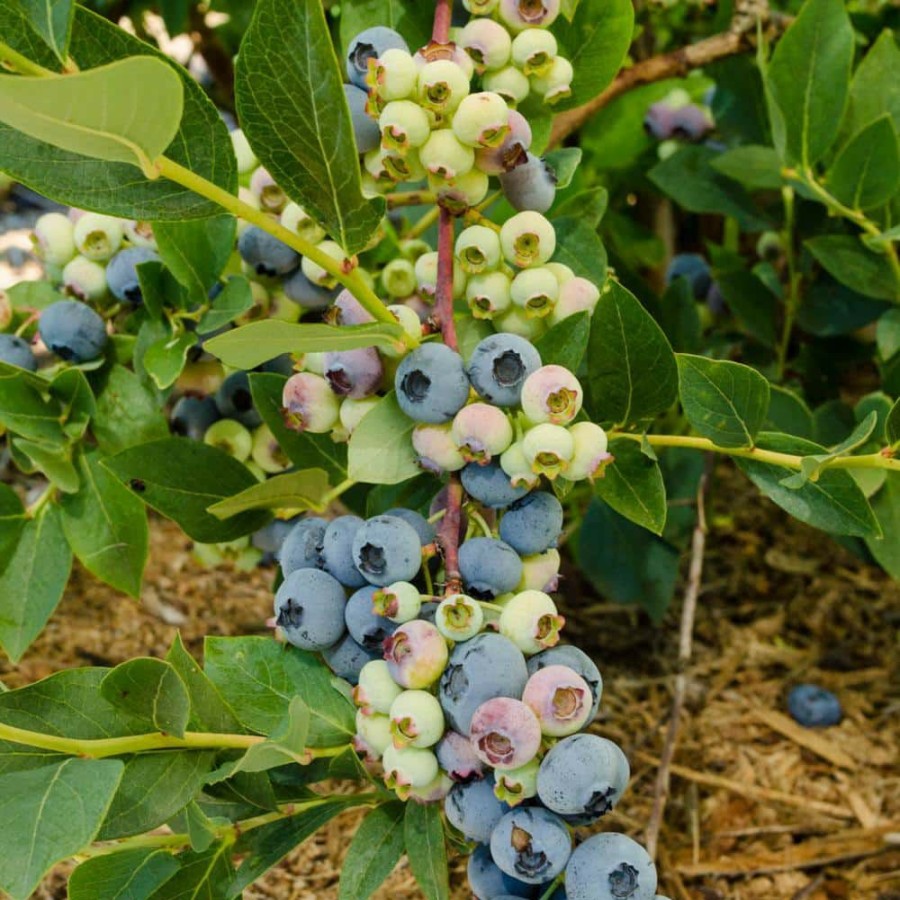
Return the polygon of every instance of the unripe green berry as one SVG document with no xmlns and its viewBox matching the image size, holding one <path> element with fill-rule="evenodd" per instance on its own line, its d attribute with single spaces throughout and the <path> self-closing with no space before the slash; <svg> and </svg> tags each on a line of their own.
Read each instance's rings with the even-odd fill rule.
<svg viewBox="0 0 900 900">
<path fill-rule="evenodd" d="M 453 181 L 468 173 L 474 165 L 474 151 L 460 142 L 451 129 L 440 129 L 432 133 L 420 151 L 420 160 L 428 173 L 449 181 Z"/>
<path fill-rule="evenodd" d="M 551 66 L 545 74 L 533 77 L 531 81 L 531 86 L 535 92 L 542 96 L 545 103 L 552 105 L 570 96 L 574 72 L 571 61 L 558 55 L 553 61 Z"/>
<path fill-rule="evenodd" d="M 255 155 L 243 131 L 239 128 L 230 132 L 233 149 L 237 162 L 238 174 L 248 174 L 258 167 L 259 161 Z"/>
<path fill-rule="evenodd" d="M 133 220 L 126 220 L 123 225 L 125 236 L 134 246 L 148 247 L 152 249 L 157 249 L 157 243 L 153 231 L 152 225 L 149 221 Z"/>
<path fill-rule="evenodd" d="M 419 99 L 423 106 L 436 112 L 445 113 L 453 112 L 470 90 L 469 78 L 465 71 L 457 63 L 450 60 L 437 60 L 424 64 L 418 74 L 418 89 Z"/>
<path fill-rule="evenodd" d="M 497 770 L 495 777 L 495 785 L 494 792 L 498 799 L 513 807 L 537 795 L 537 776 L 540 766 L 540 760 L 535 758 L 519 768 L 508 770 Z"/>
<path fill-rule="evenodd" d="M 423 690 L 408 690 L 403 692 L 393 701 L 390 710 L 391 733 L 394 747 L 399 749 L 405 747 L 426 748 L 434 746 L 442 737 L 444 730 L 444 716 L 440 703 L 434 695 Z"/>
<path fill-rule="evenodd" d="M 557 279 L 561 289 L 568 281 L 576 277 L 574 271 L 568 266 L 564 264 L 556 262 L 547 262 L 544 267 L 551 271 Z"/>
<path fill-rule="evenodd" d="M 420 181 L 426 177 L 426 173 L 416 149 L 410 149 L 403 153 L 388 150 L 383 152 L 383 164 L 390 176 L 399 182 L 407 182 Z"/>
<path fill-rule="evenodd" d="M 278 474 L 287 470 L 291 465 L 290 460 L 281 448 L 279 443 L 270 429 L 267 425 L 263 424 L 256 428 L 252 435 L 253 441 L 251 453 L 252 459 L 265 474 Z"/>
<path fill-rule="evenodd" d="M 433 297 L 435 293 L 437 277 L 438 255 L 436 251 L 430 251 L 419 256 L 415 264 L 415 269 L 419 293 L 428 297 Z M 460 266 L 453 266 L 453 297 L 457 298 L 464 295 L 467 281 L 465 273 Z"/>
<path fill-rule="evenodd" d="M 490 19 L 478 18 L 472 20 L 462 29 L 458 42 L 466 51 L 474 62 L 476 71 L 481 74 L 487 71 L 501 69 L 509 63 L 512 43 L 509 33 L 502 25 Z"/>
<path fill-rule="evenodd" d="M 413 57 L 407 52 L 399 48 L 391 48 L 383 53 L 377 60 L 370 63 L 370 71 L 366 81 L 381 100 L 387 102 L 405 99 L 412 96 L 416 90 L 419 72 Z"/>
<path fill-rule="evenodd" d="M 414 265 L 407 260 L 400 258 L 390 261 L 383 269 L 381 275 L 382 286 L 388 295 L 394 298 L 402 299 L 410 296 L 416 291 L 417 283 Z"/>
<path fill-rule="evenodd" d="M 533 473 L 545 475 L 550 480 L 565 474 L 574 455 L 574 440 L 568 430 L 563 426 L 544 423 L 529 429 L 522 441 L 522 450 L 528 465 Z"/>
<path fill-rule="evenodd" d="M 518 587 L 518 591 L 533 590 L 538 590 L 550 593 L 557 589 L 561 559 L 557 549 L 551 548 L 542 553 L 522 558 L 523 574 Z"/>
<path fill-rule="evenodd" d="M 384 752 L 382 762 L 385 772 L 385 782 L 388 787 L 396 792 L 401 799 L 408 797 L 411 789 L 422 788 L 432 783 L 439 773 L 437 758 L 431 750 L 409 747 L 399 749 L 390 745 Z"/>
<path fill-rule="evenodd" d="M 436 626 L 443 636 L 449 640 L 458 642 L 469 640 L 481 631 L 484 623 L 484 612 L 482 607 L 475 599 L 463 594 L 455 594 L 444 598 L 439 605 L 435 614 L 435 622 Z"/>
<path fill-rule="evenodd" d="M 363 157 L 363 164 L 367 175 L 373 179 L 376 190 L 381 191 L 392 188 L 399 179 L 388 168 L 386 162 L 386 151 L 380 147 L 367 152 Z"/>
<path fill-rule="evenodd" d="M 466 273 L 474 275 L 496 269 L 501 262 L 501 252 L 499 235 L 492 229 L 482 225 L 474 225 L 464 229 L 459 235 L 455 244 L 455 254 L 459 264 Z"/>
<path fill-rule="evenodd" d="M 564 476 L 569 480 L 576 481 L 586 479 L 592 480 L 603 475 L 606 466 L 613 460 L 609 453 L 607 435 L 601 427 L 591 422 L 577 422 L 568 429 L 574 441 L 574 454 Z"/>
<path fill-rule="evenodd" d="M 415 262 L 424 254 L 431 252 L 431 245 L 423 239 L 419 238 L 405 239 L 400 241 L 399 248 L 403 257 Z"/>
<path fill-rule="evenodd" d="M 377 405 L 381 398 L 373 396 L 356 399 L 347 396 L 341 401 L 339 415 L 341 425 L 348 438 L 355 430 L 364 417 Z"/>
<path fill-rule="evenodd" d="M 500 633 L 514 643 L 527 655 L 532 655 L 559 643 L 559 634 L 565 620 L 559 613 L 551 597 L 540 591 L 531 590 L 518 593 L 506 603 L 500 616 L 499 623 Z"/>
<path fill-rule="evenodd" d="M 532 211 L 523 211 L 509 218 L 502 226 L 500 237 L 503 254 L 510 263 L 522 268 L 542 265 L 551 259 L 556 248 L 556 234 L 552 223 L 542 214 Z"/>
<path fill-rule="evenodd" d="M 74 224 L 73 235 L 74 242 L 78 251 L 87 258 L 97 262 L 102 262 L 110 259 L 120 248 L 124 237 L 123 222 L 119 218 L 93 213 L 86 213 Z"/>
<path fill-rule="evenodd" d="M 600 291 L 590 280 L 580 277 L 574 277 L 561 284 L 559 299 L 551 314 L 551 323 L 556 324 L 566 318 L 580 312 L 593 313 L 600 297 Z"/>
<path fill-rule="evenodd" d="M 559 14 L 561 6 L 561 0 L 500 0 L 500 19 L 515 33 L 527 28 L 548 28 L 555 21 Z"/>
<path fill-rule="evenodd" d="M 107 292 L 107 282 L 104 266 L 90 260 L 83 256 L 79 255 L 65 265 L 62 271 L 62 282 L 65 292 L 86 302 L 94 302 L 103 298 Z"/>
<path fill-rule="evenodd" d="M 323 376 L 325 371 L 325 352 L 308 352 L 302 356 L 301 361 L 303 370 L 317 375 Z"/>
<path fill-rule="evenodd" d="M 499 0 L 463 0 L 463 5 L 466 10 L 472 13 L 473 16 L 487 16 L 492 14 L 499 4 Z"/>
<path fill-rule="evenodd" d="M 549 72 L 558 53 L 558 46 L 557 41 L 551 31 L 540 29 L 528 29 L 518 34 L 512 43 L 511 52 L 513 63 L 522 70 L 525 75 L 542 75 Z"/>
<path fill-rule="evenodd" d="M 221 419 L 213 424 L 204 434 L 204 443 L 223 450 L 238 461 L 243 462 L 247 461 L 250 457 L 253 445 L 253 438 L 250 432 L 236 420 L 230 419 Z"/>
<path fill-rule="evenodd" d="M 421 607 L 422 600 L 418 587 L 408 582 L 395 582 L 388 586 L 380 588 L 373 593 L 373 612 L 392 621 L 402 624 L 418 617 Z"/>
<path fill-rule="evenodd" d="M 292 232 L 297 234 L 306 241 L 315 244 L 323 240 L 326 235 L 325 230 L 296 203 L 290 202 L 285 207 L 280 216 L 280 224 Z"/>
<path fill-rule="evenodd" d="M 502 272 L 488 272 L 484 274 L 469 277 L 466 287 L 466 298 L 473 317 L 479 319 L 490 319 L 505 312 L 511 305 L 510 290 L 510 277 Z"/>
<path fill-rule="evenodd" d="M 401 152 L 423 146 L 432 131 L 427 113 L 414 102 L 407 100 L 395 100 L 385 106 L 379 118 L 379 126 L 382 132 L 382 144 L 387 149 Z"/>
<path fill-rule="evenodd" d="M 69 262 L 75 256 L 76 252 L 74 237 L 74 226 L 71 220 L 61 213 L 45 213 L 37 219 L 34 228 L 32 239 L 35 249 L 36 255 L 47 264 L 52 265 L 62 266 Z"/>
<path fill-rule="evenodd" d="M 497 147 L 502 143 L 509 130 L 509 108 L 505 100 L 497 92 L 483 91 L 465 97 L 461 102 L 453 117 L 452 127 L 455 134 L 462 143 L 472 147 Z"/>
<path fill-rule="evenodd" d="M 495 92 L 505 99 L 510 105 L 515 106 L 527 98 L 531 89 L 531 84 L 528 78 L 519 69 L 510 65 L 498 70 L 485 72 L 482 81 L 483 88 L 488 91 Z"/>
<path fill-rule="evenodd" d="M 364 665 L 360 672 L 357 685 L 353 688 L 352 695 L 355 703 L 364 715 L 369 716 L 376 714 L 388 715 L 391 705 L 404 690 L 391 678 L 387 663 L 383 660 L 372 660 Z M 388 733 L 388 743 L 390 743 L 389 720 L 386 724 Z"/>
<path fill-rule="evenodd" d="M 422 328 L 421 321 L 415 310 L 408 306 L 401 304 L 392 304 L 387 307 L 397 321 L 401 326 L 406 335 L 417 340 L 422 337 Z M 414 282 L 415 284 L 415 276 L 413 273 Z"/>
<path fill-rule="evenodd" d="M 509 478 L 513 486 L 524 485 L 530 487 L 536 487 L 540 480 L 540 476 L 533 471 L 531 463 L 525 455 L 522 442 L 518 440 L 508 448 L 501 456 L 500 463 L 501 467 Z M 526 587 L 534 587 L 532 584 Z M 526 576 L 523 571 L 523 578 Z"/>
<path fill-rule="evenodd" d="M 540 318 L 549 315 L 557 302 L 559 294 L 559 284 L 552 272 L 542 266 L 521 271 L 514 278 L 511 285 L 510 295 L 513 303 L 524 311 L 527 316 Z"/>
<path fill-rule="evenodd" d="M 495 328 L 499 331 L 515 334 L 533 342 L 540 338 L 547 331 L 546 318 L 529 316 L 520 308 L 514 306 L 494 321 Z"/>
<path fill-rule="evenodd" d="M 439 203 L 444 206 L 454 215 L 460 215 L 470 208 L 476 206 L 486 198 L 489 190 L 489 176 L 477 169 L 473 169 L 450 182 L 438 177 L 429 176 L 429 187 L 437 196 Z"/>
<path fill-rule="evenodd" d="M 265 167 L 260 166 L 253 172 L 250 182 L 250 189 L 258 198 L 261 210 L 278 215 L 288 203 L 287 196 Z"/>
<path fill-rule="evenodd" d="M 304 274 L 311 282 L 330 289 L 336 286 L 337 279 L 309 257 L 304 256 L 301 263 L 301 267 Z M 344 271 L 349 272 L 353 267 L 352 262 L 346 258 L 343 249 L 335 242 L 328 239 L 317 244 L 317 249 L 339 263 Z"/>
<path fill-rule="evenodd" d="M 356 735 L 354 739 L 354 746 L 359 752 L 363 752 L 374 761 L 381 757 L 391 744 L 390 720 L 387 715 L 379 714 L 364 714 L 362 710 L 358 710 L 356 716 Z"/>
</svg>

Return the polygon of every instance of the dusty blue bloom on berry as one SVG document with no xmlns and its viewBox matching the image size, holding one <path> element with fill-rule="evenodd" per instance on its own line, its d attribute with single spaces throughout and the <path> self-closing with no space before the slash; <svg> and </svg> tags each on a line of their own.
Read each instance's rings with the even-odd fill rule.
<svg viewBox="0 0 900 900">
<path fill-rule="evenodd" d="M 468 737 L 451 730 L 446 732 L 435 748 L 435 752 L 442 770 L 446 772 L 453 781 L 464 784 L 482 778 L 485 772 L 484 764 L 477 755 Z"/>
<path fill-rule="evenodd" d="M 423 547 L 434 542 L 436 535 L 435 527 L 422 515 L 414 510 L 399 507 L 395 507 L 387 510 L 383 515 L 399 518 L 414 528 L 419 537 L 420 542 Z"/>
<path fill-rule="evenodd" d="M 374 321 L 374 318 L 347 289 L 343 289 L 337 296 L 334 302 L 332 313 L 335 325 L 350 325 L 365 324 Z"/>
<path fill-rule="evenodd" d="M 698 141 L 713 129 L 713 123 L 709 115 L 703 108 L 691 103 L 680 107 L 673 111 L 671 119 L 672 126 L 671 135 L 693 141 Z"/>
<path fill-rule="evenodd" d="M 292 644 L 304 650 L 321 651 L 334 645 L 345 633 L 344 618 L 345 594 L 341 585 L 328 574 L 317 569 L 298 569 L 287 576 L 275 596 L 275 608 L 276 624 L 282 629 L 287 640 Z"/>
<path fill-rule="evenodd" d="M 444 344 L 428 343 L 419 347 L 406 356 L 400 364 L 395 377 L 396 396 L 401 409 L 415 421 L 431 424 L 441 424 L 450 421 L 465 404 L 469 394 L 469 384 L 461 356 Z"/>
<path fill-rule="evenodd" d="M 282 573 L 286 576 L 297 569 L 322 568 L 322 545 L 328 521 L 318 517 L 305 517 L 298 520 L 293 526 L 283 542 L 280 552 L 280 562 Z"/>
<path fill-rule="evenodd" d="M 159 261 L 160 257 L 155 251 L 147 247 L 131 247 L 119 251 L 112 258 L 106 268 L 106 280 L 109 290 L 118 300 L 136 305 L 143 303 L 143 296 L 136 267 L 146 262 Z"/>
<path fill-rule="evenodd" d="M 523 693 L 522 701 L 531 708 L 540 722 L 542 733 L 555 737 L 570 735 L 581 729 L 589 720 L 593 698 L 589 686 L 577 673 L 565 666 L 548 666 L 531 675 Z"/>
<path fill-rule="evenodd" d="M 467 840 L 482 843 L 488 843 L 494 830 L 509 807 L 495 796 L 493 777 L 456 785 L 449 792 L 444 803 L 444 809 L 448 822 L 456 828 Z"/>
<path fill-rule="evenodd" d="M 529 375 L 538 370 L 541 365 L 540 354 L 530 342 L 518 336 L 509 334 L 496 334 L 484 339 L 476 346 L 469 360 L 467 373 L 474 389 L 489 403 L 504 407 L 516 406 L 520 403 L 522 387 Z"/>
<path fill-rule="evenodd" d="M 381 133 L 377 121 L 367 114 L 366 108 L 368 101 L 368 93 L 354 84 L 344 84 L 344 90 L 351 116 L 351 122 L 358 151 L 361 155 L 379 146 L 381 138 Z"/>
<path fill-rule="evenodd" d="M 641 846 L 625 835 L 612 833 L 594 834 L 573 851 L 566 869 L 566 888 L 569 900 L 649 900 L 653 900 L 657 886 L 657 872 L 652 860 Z"/>
<path fill-rule="evenodd" d="M 363 647 L 347 634 L 333 646 L 323 651 L 323 659 L 335 675 L 355 685 L 364 666 L 369 662 L 380 657 L 380 655 Z"/>
<path fill-rule="evenodd" d="M 357 533 L 365 523 L 360 517 L 348 515 L 337 518 L 330 522 L 323 535 L 321 552 L 324 568 L 346 587 L 353 588 L 362 587 L 368 582 L 355 566 L 353 549 L 354 539 Z"/>
<path fill-rule="evenodd" d="M 378 588 L 368 585 L 356 590 L 347 602 L 344 611 L 344 616 L 348 631 L 355 641 L 370 651 L 382 652 L 384 640 L 390 636 L 397 627 L 396 623 L 375 613 L 373 609 L 373 596 Z"/>
<path fill-rule="evenodd" d="M 461 480 L 466 493 L 471 497 L 489 508 L 502 509 L 523 498 L 529 489 L 523 486 L 514 487 L 511 483 L 509 476 L 504 472 L 497 461 L 493 461 L 487 465 L 469 464 L 461 471 Z"/>
<path fill-rule="evenodd" d="M 214 399 L 209 396 L 200 397 L 192 396 L 184 396 L 178 400 L 172 410 L 170 424 L 172 432 L 177 435 L 188 437 L 194 440 L 202 440 L 207 429 L 221 417 Z"/>
<path fill-rule="evenodd" d="M 334 393 L 341 397 L 349 397 L 353 399 L 362 399 L 371 395 L 379 389 L 384 373 L 383 365 L 377 350 L 373 346 L 349 350 L 329 352 L 325 354 L 324 367 L 324 375 Z"/>
<path fill-rule="evenodd" d="M 332 304 L 335 298 L 336 290 L 324 288 L 310 281 L 299 267 L 282 282 L 282 288 L 287 298 L 305 309 L 316 310 L 328 309 Z"/>
<path fill-rule="evenodd" d="M 371 518 L 355 532 L 352 549 L 354 562 L 358 570 L 371 584 L 384 586 L 399 581 L 410 581 L 416 577 L 421 566 L 421 545 L 418 534 L 414 528 L 402 519 L 386 515 Z"/>
<path fill-rule="evenodd" d="M 565 869 L 570 856 L 572 839 L 564 822 L 550 811 L 537 807 L 520 807 L 506 814 L 493 832 L 490 843 L 492 857 L 499 868 L 509 875 L 529 883 L 538 884 L 553 880 Z"/>
<path fill-rule="evenodd" d="M 39 330 L 41 338 L 50 351 L 67 362 L 80 363 L 94 359 L 101 354 L 107 343 L 108 337 L 103 318 L 87 305 L 79 301 L 63 300 L 52 304 L 42 311 L 39 322 Z"/>
<path fill-rule="evenodd" d="M 827 727 L 839 724 L 843 716 L 842 708 L 838 697 L 833 693 L 819 686 L 812 684 L 800 684 L 791 689 L 787 700 L 788 709 L 793 718 L 801 725 L 808 728 Z"/>
<path fill-rule="evenodd" d="M 620 800 L 630 778 L 630 767 L 622 750 L 612 741 L 590 734 L 575 734 L 555 744 L 542 761 L 537 783 L 539 796 L 543 804 L 559 815 L 598 818 L 610 812 Z"/>
<path fill-rule="evenodd" d="M 261 417 L 255 408 L 250 387 L 248 373 L 241 371 L 237 371 L 228 376 L 221 385 L 215 396 L 216 403 L 223 417 L 235 419 L 248 428 L 257 428 L 262 422 Z"/>
<path fill-rule="evenodd" d="M 674 110 L 667 102 L 660 101 L 651 105 L 646 112 L 643 123 L 645 131 L 656 140 L 663 141 L 672 137 L 674 128 Z"/>
<path fill-rule="evenodd" d="M 346 69 L 348 78 L 353 84 L 362 89 L 367 88 L 366 77 L 369 72 L 369 62 L 377 59 L 390 49 L 400 49 L 408 53 L 409 48 L 402 36 L 394 30 L 384 26 L 374 26 L 359 33 L 351 42 L 348 48 L 346 60 Z"/>
<path fill-rule="evenodd" d="M 37 361 L 29 344 L 23 338 L 9 334 L 0 334 L 0 361 L 33 372 L 37 370 Z"/>
<path fill-rule="evenodd" d="M 583 678 L 590 688 L 593 699 L 589 721 L 595 717 L 600 705 L 603 685 L 601 674 L 595 663 L 588 655 L 578 648 L 571 645 L 558 645 L 530 657 L 527 662 L 529 676 L 533 675 L 542 668 L 549 666 L 565 666 L 573 670 Z"/>
<path fill-rule="evenodd" d="M 467 869 L 468 884 L 477 900 L 517 900 L 517 898 L 527 898 L 531 900 L 536 896 L 534 886 L 508 876 L 497 867 L 491 856 L 490 847 L 481 843 L 473 852 L 469 858 Z"/>
<path fill-rule="evenodd" d="M 530 210 L 543 213 L 550 209 L 555 199 L 557 179 L 556 174 L 544 160 L 528 152 L 524 162 L 507 171 L 500 173 L 500 183 L 505 197 L 512 207 L 518 211 Z"/>
<path fill-rule="evenodd" d="M 541 553 L 555 546 L 561 532 L 563 523 L 563 508 L 556 496 L 548 492 L 534 491 L 513 504 L 504 514 L 500 524 L 500 537 L 523 557 Z"/>
<path fill-rule="evenodd" d="M 490 699 L 500 697 L 520 697 L 527 680 L 527 670 L 523 654 L 511 641 L 495 633 L 485 632 L 455 647 L 440 682 L 438 695 L 448 721 L 457 732 L 468 734 L 472 718 L 477 708 Z"/>
<path fill-rule="evenodd" d="M 420 619 L 408 622 L 400 626 L 384 643 L 384 657 L 388 664 L 392 676 L 397 683 L 408 689 L 424 689 L 435 683 L 445 670 L 449 656 L 446 641 L 432 623 Z"/>
<path fill-rule="evenodd" d="M 257 226 L 250 226 L 241 233 L 238 243 L 238 250 L 242 259 L 257 275 L 273 277 L 286 274 L 297 268 L 301 261 L 300 256 L 294 249 Z"/>
<path fill-rule="evenodd" d="M 712 284 L 712 278 L 709 265 L 705 259 L 698 254 L 678 254 L 673 257 L 666 270 L 666 284 L 672 284 L 677 278 L 687 278 L 696 299 L 701 299 L 705 298 Z"/>
<path fill-rule="evenodd" d="M 520 558 L 508 544 L 501 540 L 481 537 L 468 539 L 459 547 L 459 568 L 464 583 L 469 593 L 480 599 L 491 599 L 515 589 L 521 579 L 522 565 Z"/>
<path fill-rule="evenodd" d="M 541 742 L 541 729 L 540 724 L 532 709 L 520 700 L 507 697 L 497 697 L 485 702 L 475 710 L 470 724 L 469 735 L 477 754 L 487 764 L 497 769 L 516 769 L 531 761 L 539 751 Z"/>
</svg>

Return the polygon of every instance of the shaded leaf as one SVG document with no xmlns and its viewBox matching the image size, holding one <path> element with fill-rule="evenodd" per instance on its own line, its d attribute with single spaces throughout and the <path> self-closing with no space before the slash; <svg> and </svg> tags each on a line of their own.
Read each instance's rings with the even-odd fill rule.
<svg viewBox="0 0 900 900">
<path fill-rule="evenodd" d="M 610 442 L 609 451 L 615 460 L 605 468 L 603 476 L 594 482 L 594 493 L 619 514 L 660 536 L 665 526 L 667 514 L 666 490 L 658 463 L 643 454 L 638 443 L 629 439 L 615 439 Z"/>
<path fill-rule="evenodd" d="M 389 802 L 375 809 L 366 816 L 353 838 L 341 873 L 338 900 L 365 900 L 378 889 L 393 869 L 403 853 L 405 846 L 403 823 L 405 803 Z"/>
</svg>

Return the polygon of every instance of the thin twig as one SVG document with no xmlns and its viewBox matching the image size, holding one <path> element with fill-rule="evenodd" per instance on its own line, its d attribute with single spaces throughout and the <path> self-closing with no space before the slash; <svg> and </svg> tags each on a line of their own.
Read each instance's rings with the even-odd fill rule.
<svg viewBox="0 0 900 900">
<path fill-rule="evenodd" d="M 444 44 L 448 43 L 452 14 L 452 4 L 451 0 L 437 0 L 435 11 L 434 22 L 432 36 L 432 41 L 439 44 Z"/>
<path fill-rule="evenodd" d="M 444 343 L 453 350 L 458 350 L 456 331 L 453 316 L 453 251 L 454 229 L 452 216 L 448 210 L 441 208 L 438 229 L 438 266 L 436 286 L 436 313 L 441 329 Z"/>
<path fill-rule="evenodd" d="M 674 757 L 683 706 L 687 688 L 687 678 L 686 671 L 692 655 L 694 624 L 703 571 L 707 529 L 705 510 L 705 496 L 713 459 L 708 456 L 703 474 L 700 479 L 696 496 L 697 510 L 697 521 L 693 532 L 689 572 L 681 619 L 677 665 L 677 672 L 674 685 L 672 710 L 657 775 L 653 806 L 646 832 L 646 848 L 652 859 L 656 859 L 659 834 L 662 824 L 670 786 L 670 767 Z"/>
<path fill-rule="evenodd" d="M 461 520 L 463 496 L 464 492 L 458 475 L 452 474 L 447 487 L 447 497 L 446 514 L 441 522 L 438 537 L 443 553 L 445 574 L 444 587 L 444 597 L 461 592 L 461 576 L 459 570 L 459 536 Z"/>
</svg>

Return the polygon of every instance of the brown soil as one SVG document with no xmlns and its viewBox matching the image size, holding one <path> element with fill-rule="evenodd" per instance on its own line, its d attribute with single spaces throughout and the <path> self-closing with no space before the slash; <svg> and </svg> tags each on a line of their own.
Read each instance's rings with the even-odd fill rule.
<svg viewBox="0 0 900 900">
<path fill-rule="evenodd" d="M 710 530 L 687 696 L 660 845 L 661 890 L 675 900 L 790 900 L 900 900 L 900 586 L 834 545 L 820 533 L 790 520 L 726 467 L 721 468 L 711 495 Z M 155 524 L 143 603 L 130 601 L 78 570 L 48 628 L 18 667 L 0 666 L 0 676 L 9 687 L 28 683 L 66 666 L 115 664 L 133 655 L 162 654 L 178 628 L 196 653 L 205 634 L 263 633 L 271 607 L 270 572 L 241 573 L 202 570 L 192 561 L 188 542 L 173 525 Z M 653 628 L 641 614 L 573 594 L 570 581 L 568 613 L 583 646 L 597 658 L 607 685 L 596 730 L 622 744 L 634 773 L 629 793 L 603 826 L 642 837 L 653 802 L 657 759 L 662 751 L 670 708 L 680 606 L 677 602 L 661 628 Z M 245 893 L 246 900 L 334 900 L 343 854 L 360 816 L 351 813 L 339 818 Z M 801 729 L 783 715 L 786 691 L 799 680 L 813 680 L 839 693 L 846 715 L 840 726 L 819 732 Z M 375 897 L 403 900 L 421 897 L 403 862 Z M 34 897 L 65 898 L 65 867 L 58 867 Z M 453 871 L 456 898 L 468 897 L 462 864 Z"/>
</svg>

